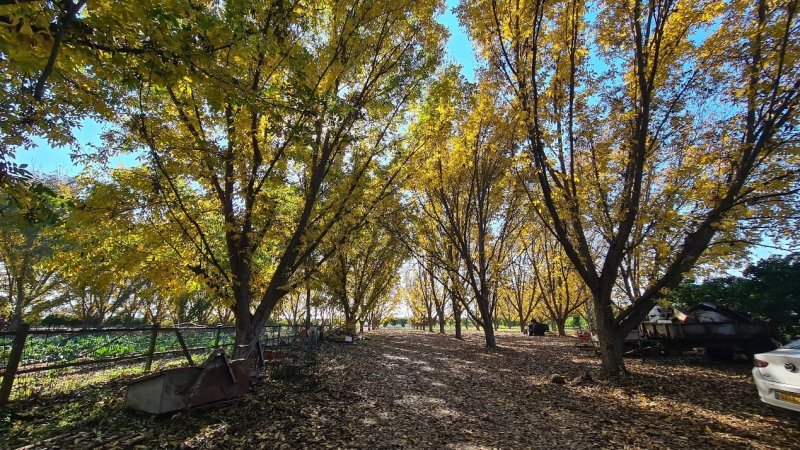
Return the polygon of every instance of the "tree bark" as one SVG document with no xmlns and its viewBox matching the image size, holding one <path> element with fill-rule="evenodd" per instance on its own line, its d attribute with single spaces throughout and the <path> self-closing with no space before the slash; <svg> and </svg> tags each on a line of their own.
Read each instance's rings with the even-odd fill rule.
<svg viewBox="0 0 800 450">
<path fill-rule="evenodd" d="M 613 377 L 628 373 L 624 363 L 624 337 L 616 323 L 616 318 L 612 308 L 611 298 L 611 288 L 610 286 L 596 294 L 594 298 L 595 308 L 595 312 L 597 319 L 597 331 L 600 344 L 600 351 L 602 362 L 602 370 L 604 374 Z"/>
<path fill-rule="evenodd" d="M 489 310 L 488 299 L 483 299 L 483 301 L 478 301 L 479 309 L 483 323 L 483 328 L 485 336 L 486 344 L 486 348 L 496 348 L 496 344 L 495 331 L 492 325 L 492 318 L 491 313 Z"/>
<path fill-rule="evenodd" d="M 18 279 L 15 284 L 17 292 L 16 299 L 14 306 L 10 323 L 10 330 L 14 331 L 18 329 L 22 322 L 22 318 L 24 307 L 25 299 L 24 288 L 22 280 Z"/>
<path fill-rule="evenodd" d="M 432 313 L 430 308 L 428 308 L 427 313 L 426 321 L 427 323 L 427 327 L 429 332 L 433 332 L 433 320 Z"/>
<path fill-rule="evenodd" d="M 560 336 L 566 336 L 565 329 L 565 325 L 566 319 L 564 316 L 563 318 L 559 318 L 555 321 L 559 337 Z"/>
<path fill-rule="evenodd" d="M 305 315 L 305 328 L 309 328 L 311 324 L 311 291 L 310 286 L 307 282 L 306 288 L 306 292 Z"/>
<path fill-rule="evenodd" d="M 615 377 L 628 372 L 624 364 L 624 347 L 623 338 L 616 332 L 615 327 L 603 326 L 598 326 L 598 337 L 601 344 L 600 349 L 603 373 Z"/>
<path fill-rule="evenodd" d="M 460 306 L 457 300 L 454 297 L 452 300 L 454 320 L 455 324 L 455 337 L 458 339 L 462 339 L 461 320 L 461 311 Z"/>
</svg>

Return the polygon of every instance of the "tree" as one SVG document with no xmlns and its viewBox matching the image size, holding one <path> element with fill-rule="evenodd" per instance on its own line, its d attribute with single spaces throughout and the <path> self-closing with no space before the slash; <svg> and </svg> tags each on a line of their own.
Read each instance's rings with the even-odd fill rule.
<svg viewBox="0 0 800 450">
<path fill-rule="evenodd" d="M 426 299 L 426 303 L 432 304 L 435 317 L 439 330 L 439 334 L 445 334 L 445 324 L 447 320 L 447 300 L 446 287 L 442 284 L 441 280 L 445 279 L 446 273 L 445 271 L 435 266 L 432 261 L 417 261 L 417 273 L 420 282 L 423 295 Z M 432 322 L 429 326 L 429 330 L 432 331 Z"/>
<path fill-rule="evenodd" d="M 431 117 L 431 121 L 449 122 L 444 128 L 452 130 L 459 129 L 459 134 L 452 133 L 446 141 L 433 141 L 425 172 L 420 181 L 418 208 L 431 225 L 426 231 L 426 254 L 469 289 L 478 311 L 474 316 L 465 304 L 464 309 L 484 330 L 487 348 L 496 347 L 493 324 L 499 278 L 508 259 L 511 238 L 518 228 L 520 221 L 520 199 L 509 174 L 513 153 L 515 132 L 507 126 L 509 118 L 503 116 L 489 90 L 471 91 L 465 88 L 466 96 L 451 106 L 453 117 Z M 449 246 L 458 258 L 448 258 L 446 252 Z M 450 86 L 457 91 L 462 89 L 454 81 Z M 445 245 L 436 244 L 443 238 Z"/>
<path fill-rule="evenodd" d="M 639 324 L 658 299 L 677 286 L 685 274 L 708 257 L 730 252 L 730 243 L 753 242 L 752 225 L 766 224 L 766 217 L 784 216 L 797 197 L 796 113 L 799 83 L 796 1 L 718 2 L 639 1 L 603 2 L 594 7 L 580 0 L 557 3 L 486 0 L 461 4 L 460 15 L 487 60 L 490 74 L 503 86 L 496 96 L 506 98 L 525 132 L 525 162 L 519 176 L 527 182 L 530 200 L 587 286 L 593 299 L 604 372 L 612 376 L 624 371 L 622 339 Z M 620 273 L 629 262 L 647 263 L 639 290 L 629 299 L 617 289 Z"/>
<path fill-rule="evenodd" d="M 170 320 L 175 323 L 192 322 L 205 323 L 212 316 L 214 304 L 227 302 L 224 297 L 216 295 L 196 280 L 189 264 L 176 262 L 191 258 L 191 248 L 183 244 L 178 227 L 173 226 L 164 217 L 159 196 L 153 189 L 153 174 L 146 168 L 114 169 L 104 175 L 90 168 L 73 182 L 76 206 L 62 222 L 60 231 L 63 243 L 58 260 L 58 271 L 64 282 L 63 296 L 73 307 L 74 313 L 86 323 L 99 324 L 111 319 L 118 311 L 129 317 L 139 312 L 152 323 Z"/>
<path fill-rule="evenodd" d="M 276 309 L 284 319 L 291 325 L 295 326 L 300 324 L 302 315 L 302 309 L 303 305 L 301 293 L 298 289 L 283 297 Z"/>
<path fill-rule="evenodd" d="M 427 326 L 429 332 L 433 332 L 433 313 L 434 307 L 432 298 L 428 291 L 428 287 L 427 278 L 424 270 L 417 266 L 414 270 L 407 272 L 407 277 L 403 283 L 403 295 L 405 302 L 412 314 L 411 321 L 413 326 L 424 330 Z"/>
<path fill-rule="evenodd" d="M 533 276 L 536 282 L 543 309 L 547 315 L 556 325 L 558 334 L 564 337 L 566 321 L 577 312 L 588 301 L 589 297 L 585 284 L 564 254 L 562 249 L 556 240 L 544 230 L 540 230 L 537 237 L 532 238 L 533 244 L 527 256 L 533 269 Z"/>
<path fill-rule="evenodd" d="M 108 91 L 102 88 L 102 67 L 95 75 L 84 72 L 74 66 L 86 65 L 72 48 L 78 35 L 88 36 L 92 31 L 97 14 L 80 14 L 86 0 L 75 2 L 69 0 L 62 2 L 39 1 L 7 2 L 0 14 L 0 51 L 4 56 L 0 74 L 5 81 L 0 88 L 0 114 L 4 118 L 0 123 L 0 188 L 15 187 L 10 185 L 30 179 L 31 173 L 11 160 L 19 147 L 28 148 L 33 145 L 32 136 L 44 137 L 52 144 L 66 145 L 75 143 L 72 130 L 82 118 L 108 111 L 102 102 L 93 101 Z M 110 6 L 98 8 L 103 10 L 104 20 L 108 23 Z M 66 47 L 66 54 L 59 60 L 58 55 Z M 46 84 L 51 78 L 57 78 L 55 83 Z"/>
<path fill-rule="evenodd" d="M 542 301 L 542 294 L 537 287 L 537 280 L 534 274 L 534 269 L 531 264 L 533 256 L 529 242 L 524 244 L 520 238 L 514 245 L 513 251 L 513 261 L 508 266 L 505 277 L 506 278 L 505 301 L 514 318 L 519 323 L 520 329 L 523 333 L 534 312 Z"/>
<path fill-rule="evenodd" d="M 108 43 L 91 40 L 81 47 L 100 63 L 102 71 L 120 92 L 116 128 L 106 136 L 107 146 L 119 151 L 144 149 L 153 176 L 151 180 L 160 199 L 158 209 L 194 251 L 193 271 L 211 288 L 232 298 L 239 344 L 253 344 L 280 299 L 303 280 L 299 275 L 312 254 L 331 255 L 336 245 L 366 221 L 373 204 L 388 194 L 408 150 L 397 127 L 439 56 L 441 28 L 432 18 L 438 4 L 423 1 L 399 8 L 380 2 L 313 2 L 309 3 L 203 4 L 163 4 L 152 10 L 130 5 L 134 12 L 119 30 L 109 29 Z"/>
<path fill-rule="evenodd" d="M 322 268 L 319 277 L 323 285 L 330 293 L 334 301 L 344 314 L 345 326 L 355 328 L 356 323 L 360 321 L 362 328 L 369 314 L 377 308 L 379 304 L 386 302 L 389 294 L 397 281 L 397 271 L 406 258 L 401 245 L 393 236 L 380 226 L 375 225 L 360 230 L 345 243 L 337 247 L 335 255 L 327 261 L 326 266 Z"/>
<path fill-rule="evenodd" d="M 56 251 L 62 245 L 58 230 L 58 225 L 72 205 L 66 191 L 60 196 L 55 192 L 66 186 L 57 186 L 57 180 L 48 180 L 52 188 L 42 185 L 22 202 L 20 198 L 0 192 L 0 268 L 2 275 L 0 286 L 6 306 L 1 309 L 4 314 L 8 314 L 8 322 L 11 329 L 15 329 L 25 320 L 31 321 L 39 317 L 41 313 L 63 301 L 54 291 L 62 281 L 53 257 Z"/>
<path fill-rule="evenodd" d="M 371 330 L 377 330 L 382 324 L 386 325 L 387 321 L 391 321 L 395 325 L 397 320 L 393 315 L 393 311 L 399 306 L 401 302 L 399 286 L 395 284 L 395 286 L 384 300 L 375 304 L 372 309 L 368 312 L 368 317 L 367 322 Z"/>
<path fill-rule="evenodd" d="M 107 289 L 101 290 L 94 286 L 85 285 L 68 285 L 62 295 L 69 304 L 74 315 L 85 325 L 103 325 L 136 299 L 137 290 L 141 285 L 131 280 L 122 280 L 121 284 L 112 283 Z"/>
</svg>

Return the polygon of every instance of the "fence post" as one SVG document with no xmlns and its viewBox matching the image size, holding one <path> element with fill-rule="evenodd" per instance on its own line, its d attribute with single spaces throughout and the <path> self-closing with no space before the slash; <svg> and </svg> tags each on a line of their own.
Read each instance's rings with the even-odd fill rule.
<svg viewBox="0 0 800 450">
<path fill-rule="evenodd" d="M 214 348 L 218 348 L 219 346 L 220 335 L 222 326 L 222 324 L 218 324 L 216 327 L 216 331 L 214 344 Z"/>
<path fill-rule="evenodd" d="M 175 332 L 179 343 L 187 359 L 190 366 L 194 366 L 194 364 L 191 355 L 187 346 L 178 328 L 175 328 Z"/>
<path fill-rule="evenodd" d="M 29 329 L 29 324 L 20 324 L 15 334 L 11 352 L 9 358 L 3 377 L 2 385 L 0 385 L 0 407 L 5 406 L 9 400 L 13 385 L 14 380 L 23 352 L 25 343 Z"/>
<path fill-rule="evenodd" d="M 145 367 L 144 371 L 148 372 L 151 370 L 156 344 L 159 326 L 156 322 L 153 326 L 150 338 L 148 350 L 146 357 Z"/>
</svg>

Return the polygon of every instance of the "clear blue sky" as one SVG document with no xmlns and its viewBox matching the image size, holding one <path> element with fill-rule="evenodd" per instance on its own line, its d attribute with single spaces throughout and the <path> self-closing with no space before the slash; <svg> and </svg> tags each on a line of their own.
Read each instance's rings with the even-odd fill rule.
<svg viewBox="0 0 800 450">
<path fill-rule="evenodd" d="M 464 28 L 458 23 L 458 19 L 452 10 L 458 5 L 458 0 L 446 0 L 446 12 L 441 17 L 439 22 L 448 28 L 450 35 L 446 45 L 447 58 L 449 62 L 453 62 L 460 65 L 462 74 L 470 81 L 474 81 L 474 76 L 477 66 L 477 62 L 472 45 L 468 37 Z"/>
</svg>

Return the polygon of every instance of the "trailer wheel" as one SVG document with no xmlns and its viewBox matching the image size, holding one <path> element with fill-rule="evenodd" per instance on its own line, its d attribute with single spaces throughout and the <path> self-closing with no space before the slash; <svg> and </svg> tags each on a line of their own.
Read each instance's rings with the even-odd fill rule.
<svg viewBox="0 0 800 450">
<path fill-rule="evenodd" d="M 706 347 L 705 350 L 706 356 L 710 359 L 714 361 L 728 361 L 732 360 L 734 356 L 734 352 L 732 348 L 718 347 Z"/>
<path fill-rule="evenodd" d="M 773 350 L 779 347 L 780 345 L 772 339 L 767 338 L 763 339 L 758 339 L 753 341 L 747 345 L 746 350 L 746 355 L 749 359 L 753 358 L 755 354 L 768 352 Z"/>
</svg>

